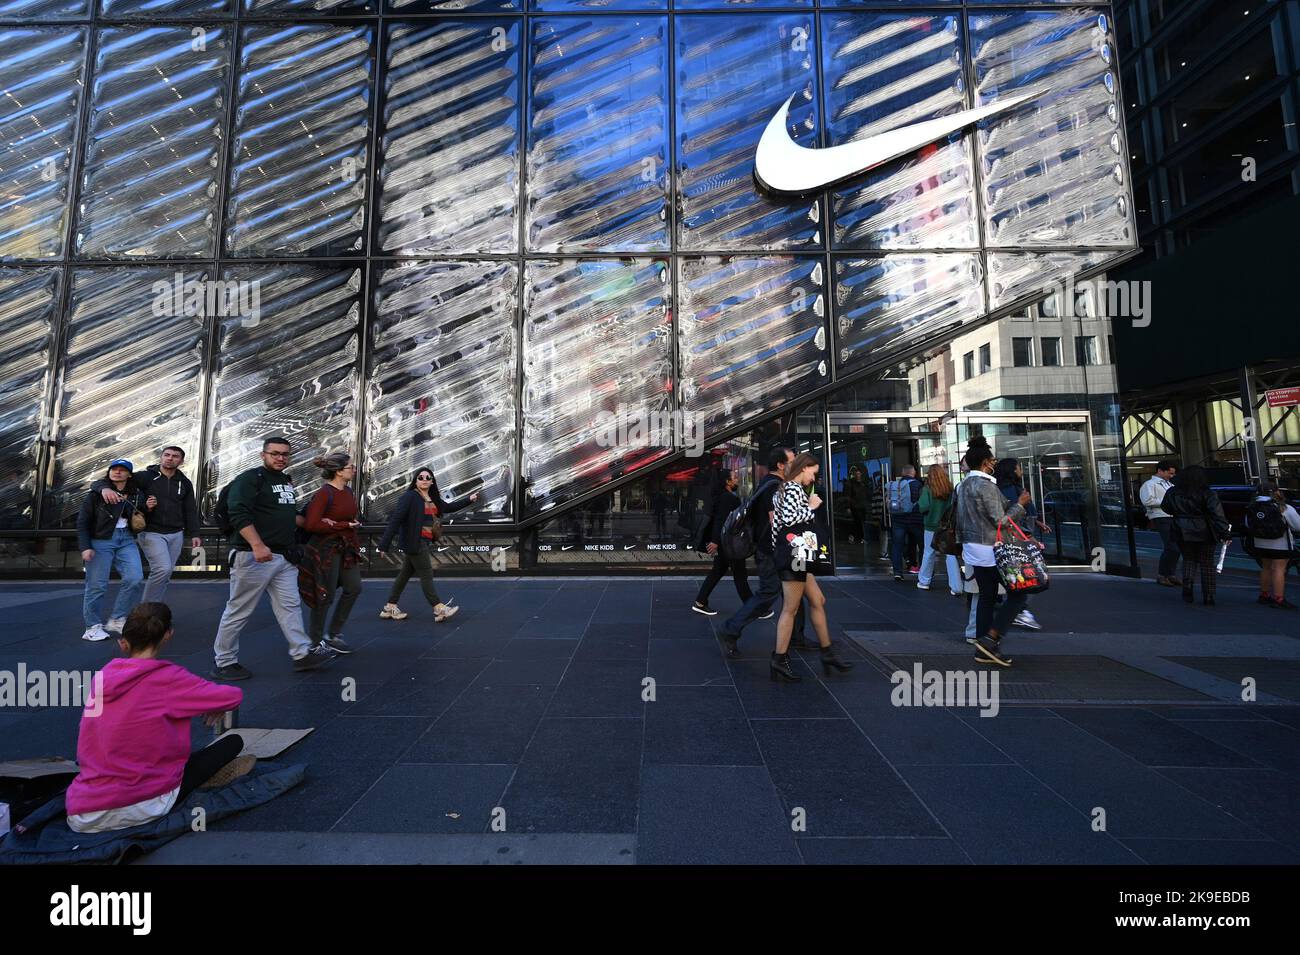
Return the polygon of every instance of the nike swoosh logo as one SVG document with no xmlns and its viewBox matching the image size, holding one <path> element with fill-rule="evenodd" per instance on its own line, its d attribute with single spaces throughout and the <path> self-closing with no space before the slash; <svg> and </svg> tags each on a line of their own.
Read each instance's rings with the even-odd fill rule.
<svg viewBox="0 0 1300 955">
<path fill-rule="evenodd" d="M 884 163 L 909 154 L 981 120 L 1013 108 L 1039 96 L 1038 91 L 1003 98 L 993 103 L 901 127 L 861 140 L 821 149 L 807 148 L 796 143 L 789 137 L 788 112 L 796 93 L 788 98 L 764 130 L 755 154 L 755 175 L 761 186 L 774 193 L 802 195 L 839 184 Z"/>
</svg>

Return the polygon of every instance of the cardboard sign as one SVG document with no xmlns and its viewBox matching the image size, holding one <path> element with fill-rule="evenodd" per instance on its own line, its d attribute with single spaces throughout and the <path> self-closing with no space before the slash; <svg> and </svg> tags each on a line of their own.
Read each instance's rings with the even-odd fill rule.
<svg viewBox="0 0 1300 955">
<path fill-rule="evenodd" d="M 232 733 L 238 734 L 244 740 L 244 746 L 239 755 L 251 755 L 261 759 L 270 759 L 280 754 L 312 732 L 315 728 L 299 729 L 262 729 L 241 727 L 229 731 L 217 739 L 223 739 Z"/>
<path fill-rule="evenodd" d="M 0 778 L 9 778 L 29 780 L 45 776 L 59 774 L 77 774 L 80 768 L 76 762 L 60 757 L 42 757 L 37 758 L 0 762 Z"/>
</svg>

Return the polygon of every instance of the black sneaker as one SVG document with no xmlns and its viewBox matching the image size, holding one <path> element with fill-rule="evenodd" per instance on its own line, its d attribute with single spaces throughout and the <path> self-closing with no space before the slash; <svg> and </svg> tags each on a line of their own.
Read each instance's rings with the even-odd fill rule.
<svg viewBox="0 0 1300 955">
<path fill-rule="evenodd" d="M 996 664 L 1005 667 L 1010 667 L 1014 660 L 1000 650 L 1000 640 L 996 641 L 986 636 L 977 638 L 975 645 L 977 662 Z"/>
<path fill-rule="evenodd" d="M 707 603 L 702 603 L 697 600 L 693 604 L 691 609 L 695 612 L 708 616 L 714 616 L 718 614 L 718 611 L 714 610 L 707 605 Z"/>
<path fill-rule="evenodd" d="M 740 656 L 738 646 L 739 635 L 733 634 L 723 631 L 721 637 L 725 648 L 726 656 L 734 658 Z"/>
<path fill-rule="evenodd" d="M 352 653 L 354 649 L 343 639 L 341 635 L 323 637 L 321 643 L 338 654 L 348 654 Z"/>
<path fill-rule="evenodd" d="M 769 610 L 768 612 L 758 617 L 757 620 L 766 620 L 770 619 L 775 616 L 775 610 Z"/>
<path fill-rule="evenodd" d="M 248 679 L 254 676 L 250 670 L 236 662 L 225 666 L 215 666 L 210 672 L 210 677 L 216 680 L 225 681 L 235 681 Z"/>
<path fill-rule="evenodd" d="M 323 644 L 316 644 L 306 655 L 293 661 L 293 669 L 297 672 L 311 671 L 319 668 L 333 660 L 336 656 L 335 652 Z"/>
</svg>

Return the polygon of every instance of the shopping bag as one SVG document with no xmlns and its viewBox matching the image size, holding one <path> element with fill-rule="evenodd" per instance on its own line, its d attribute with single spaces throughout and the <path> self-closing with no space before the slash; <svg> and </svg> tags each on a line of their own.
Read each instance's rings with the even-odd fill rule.
<svg viewBox="0 0 1300 955">
<path fill-rule="evenodd" d="M 1008 518 L 1004 523 L 1011 524 L 1018 536 L 1003 537 L 1003 524 L 999 524 L 993 549 L 995 563 L 1002 584 L 1008 593 L 1033 594 L 1047 589 L 1049 582 L 1042 550 L 1014 521 Z"/>
<path fill-rule="evenodd" d="M 775 558 L 778 567 L 798 571 L 806 571 L 815 575 L 830 574 L 832 565 L 827 543 L 829 536 L 814 520 L 780 528 L 777 532 Z"/>
</svg>

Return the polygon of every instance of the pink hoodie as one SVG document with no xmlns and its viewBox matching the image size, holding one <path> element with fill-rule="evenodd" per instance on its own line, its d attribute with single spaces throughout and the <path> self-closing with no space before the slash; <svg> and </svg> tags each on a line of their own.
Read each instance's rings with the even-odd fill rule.
<svg viewBox="0 0 1300 955">
<path fill-rule="evenodd" d="M 242 690 L 209 682 L 166 660 L 124 658 L 111 660 L 102 670 L 103 709 L 97 717 L 87 714 L 96 707 L 92 689 L 81 720 L 77 754 L 80 771 L 66 793 L 66 812 L 74 814 L 119 808 L 164 794 L 179 786 L 191 749 L 190 718 L 204 713 L 229 710 L 242 703 Z"/>
</svg>

